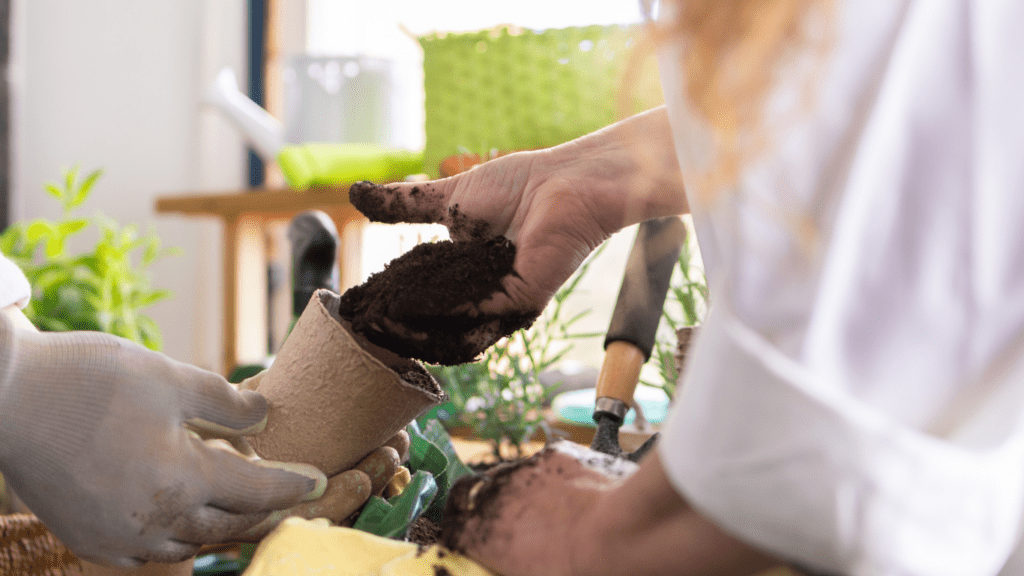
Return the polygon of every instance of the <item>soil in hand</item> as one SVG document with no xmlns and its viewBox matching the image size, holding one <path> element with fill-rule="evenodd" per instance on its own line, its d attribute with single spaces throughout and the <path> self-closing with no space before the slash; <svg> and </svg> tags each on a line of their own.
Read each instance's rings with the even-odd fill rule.
<svg viewBox="0 0 1024 576">
<path fill-rule="evenodd" d="M 498 340 L 532 324 L 540 312 L 518 312 L 502 315 L 480 313 L 479 304 L 499 292 L 503 292 L 502 278 L 514 274 L 515 245 L 503 237 L 487 239 L 481 238 L 457 242 L 449 241 L 421 244 L 389 263 L 382 272 L 370 276 L 366 283 L 348 290 L 341 298 L 340 314 L 351 322 L 352 329 L 372 342 L 401 356 L 435 364 L 452 365 L 470 362 Z"/>
</svg>

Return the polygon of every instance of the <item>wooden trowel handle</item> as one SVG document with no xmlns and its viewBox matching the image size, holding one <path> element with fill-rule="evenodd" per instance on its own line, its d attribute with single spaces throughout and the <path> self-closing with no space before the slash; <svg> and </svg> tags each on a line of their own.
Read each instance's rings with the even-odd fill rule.
<svg viewBox="0 0 1024 576">
<path fill-rule="evenodd" d="M 640 224 L 627 263 L 622 283 L 605 341 L 605 356 L 597 384 L 597 403 L 595 412 L 609 412 L 621 418 L 632 404 L 634 391 L 639 379 L 641 367 L 651 354 L 673 270 L 676 266 L 686 235 L 686 228 L 678 216 L 645 221 Z"/>
<path fill-rule="evenodd" d="M 641 370 L 646 358 L 645 352 L 632 343 L 624 340 L 617 340 L 609 343 L 605 351 L 604 359 L 598 377 L 596 387 L 596 394 L 598 398 L 611 398 L 623 402 L 627 407 L 631 407 L 635 388 L 639 380 Z"/>
</svg>

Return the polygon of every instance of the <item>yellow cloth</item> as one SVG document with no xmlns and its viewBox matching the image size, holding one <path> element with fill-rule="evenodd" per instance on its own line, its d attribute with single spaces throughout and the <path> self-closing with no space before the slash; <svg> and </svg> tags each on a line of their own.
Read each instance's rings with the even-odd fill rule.
<svg viewBox="0 0 1024 576">
<path fill-rule="evenodd" d="M 443 568 L 453 576 L 492 576 L 494 575 L 470 559 L 436 545 L 421 550 L 416 544 L 392 540 L 349 528 L 331 526 L 326 519 L 306 520 L 293 517 L 282 522 L 258 547 L 251 563 L 243 576 L 313 576 L 318 575 L 349 576 L 434 576 L 439 572 L 434 568 Z"/>
</svg>

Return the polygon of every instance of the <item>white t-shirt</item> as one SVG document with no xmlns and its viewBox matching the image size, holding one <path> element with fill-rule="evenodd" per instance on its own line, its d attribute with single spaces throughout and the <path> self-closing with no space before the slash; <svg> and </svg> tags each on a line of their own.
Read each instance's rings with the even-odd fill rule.
<svg viewBox="0 0 1024 576">
<path fill-rule="evenodd" d="M 659 447 L 670 479 L 691 504 L 736 536 L 813 568 L 849 575 L 983 575 L 1024 573 L 1016 558 L 1002 568 L 1020 544 L 1024 489 L 1024 2 L 1017 0 L 848 0 L 837 2 L 837 36 L 821 75 L 816 106 L 779 134 L 769 157 L 746 172 L 737 191 L 721 193 L 713 206 L 700 206 L 694 179 L 708 155 L 706 130 L 685 105 L 675 49 L 666 46 L 659 54 L 666 99 L 712 292 L 712 304 Z"/>
<path fill-rule="evenodd" d="M 4 308 L 12 304 L 16 304 L 20 308 L 24 308 L 28 303 L 31 292 L 30 286 L 24 274 L 16 265 L 0 253 L 0 309 Z"/>
</svg>

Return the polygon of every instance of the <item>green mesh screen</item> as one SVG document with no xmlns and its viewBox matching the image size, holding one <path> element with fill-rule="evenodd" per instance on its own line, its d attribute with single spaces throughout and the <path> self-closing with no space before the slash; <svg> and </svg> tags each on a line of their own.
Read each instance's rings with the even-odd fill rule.
<svg viewBox="0 0 1024 576">
<path fill-rule="evenodd" d="M 466 151 L 485 155 L 491 150 L 522 150 L 546 147 L 562 143 L 617 121 L 625 115 L 661 105 L 662 99 L 653 53 L 636 51 L 642 32 L 641 26 L 593 26 L 535 31 L 504 28 L 468 33 L 428 35 L 419 39 L 424 55 L 426 138 L 423 169 L 436 178 L 440 161 L 448 156 Z M 628 69 L 635 80 L 624 87 L 622 78 Z"/>
</svg>

